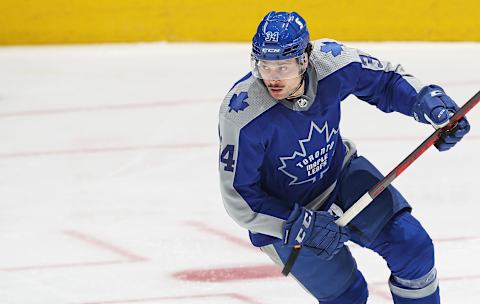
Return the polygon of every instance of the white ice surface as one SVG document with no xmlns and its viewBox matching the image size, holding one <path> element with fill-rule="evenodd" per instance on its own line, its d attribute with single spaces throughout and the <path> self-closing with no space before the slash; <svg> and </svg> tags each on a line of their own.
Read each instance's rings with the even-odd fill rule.
<svg viewBox="0 0 480 304">
<path fill-rule="evenodd" d="M 316 303 L 293 279 L 273 276 L 261 279 L 220 280 L 216 272 L 211 272 L 208 283 L 176 279 L 175 273 L 197 270 L 259 268 L 273 264 L 262 253 L 247 246 L 247 234 L 229 218 L 223 208 L 218 187 L 217 162 L 217 116 L 219 103 L 233 83 L 249 71 L 249 48 L 248 44 L 152 44 L 45 47 L 0 47 L 0 304 L 197 303 L 252 303 L 261 304 Z M 480 278 L 480 251 L 479 188 L 480 108 L 475 108 L 469 116 L 473 131 L 459 146 L 446 153 L 429 150 L 394 182 L 414 207 L 414 214 L 420 219 L 435 241 L 437 264 L 444 303 L 478 303 Z M 405 69 L 424 81 L 441 84 L 460 105 L 480 89 L 480 43 L 354 43 L 358 47 L 380 58 L 402 63 Z M 343 105 L 342 131 L 344 136 L 355 140 L 359 150 L 387 174 L 433 130 L 397 113 L 387 115 L 350 96 Z M 370 303 L 388 303 L 387 268 L 379 256 L 356 246 L 351 246 L 360 268 L 370 284 Z"/>
</svg>

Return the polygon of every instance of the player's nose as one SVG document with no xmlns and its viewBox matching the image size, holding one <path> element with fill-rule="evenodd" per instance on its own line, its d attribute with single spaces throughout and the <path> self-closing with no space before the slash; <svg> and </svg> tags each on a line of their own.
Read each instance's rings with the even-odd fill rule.
<svg viewBox="0 0 480 304">
<path fill-rule="evenodd" d="M 275 80 L 269 80 L 268 85 L 271 86 L 277 86 L 281 84 L 281 80 L 277 79 L 273 79 Z"/>
</svg>

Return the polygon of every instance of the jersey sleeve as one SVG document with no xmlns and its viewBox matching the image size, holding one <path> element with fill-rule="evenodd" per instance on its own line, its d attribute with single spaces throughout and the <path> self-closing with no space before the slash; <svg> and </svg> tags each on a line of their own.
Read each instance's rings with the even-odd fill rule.
<svg viewBox="0 0 480 304">
<path fill-rule="evenodd" d="M 413 105 L 419 92 L 425 85 L 415 77 L 405 71 L 401 65 L 379 59 L 358 49 L 350 47 L 331 39 L 322 39 L 315 42 L 314 55 L 312 59 L 320 80 L 326 91 L 339 91 L 341 101 L 351 94 L 385 112 L 399 112 L 409 116 L 413 116 Z"/>
<path fill-rule="evenodd" d="M 261 189 L 261 170 L 265 149 L 254 123 L 248 125 L 241 128 L 232 121 L 224 117 L 220 117 L 219 126 L 220 144 L 219 167 L 221 193 L 226 211 L 239 225 L 255 233 L 261 233 L 282 239 L 282 227 L 290 212 L 285 202 L 269 195 Z"/>
<path fill-rule="evenodd" d="M 356 79 L 354 79 L 354 85 L 351 93 L 360 99 L 374 105 L 381 110 L 385 112 L 399 112 L 409 116 L 413 115 L 413 105 L 419 92 L 424 86 L 421 81 L 416 78 L 412 75 L 407 73 L 401 65 L 378 59 L 357 49 L 355 49 L 361 64 L 356 65 Z"/>
</svg>

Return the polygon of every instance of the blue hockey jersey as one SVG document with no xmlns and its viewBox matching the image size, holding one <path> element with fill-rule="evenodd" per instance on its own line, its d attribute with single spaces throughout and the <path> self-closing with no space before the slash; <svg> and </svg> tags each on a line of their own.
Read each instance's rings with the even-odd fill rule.
<svg viewBox="0 0 480 304">
<path fill-rule="evenodd" d="M 412 107 L 423 84 L 411 75 L 405 73 L 402 67 L 373 57 L 357 49 L 348 47 L 333 40 L 323 39 L 315 41 L 305 76 L 306 84 L 304 94 L 296 99 L 278 101 L 271 97 L 262 81 L 248 74 L 235 84 L 226 96 L 220 108 L 219 119 L 220 152 L 219 165 L 221 194 L 228 214 L 240 225 L 250 231 L 252 243 L 257 246 L 266 245 L 282 237 L 282 227 L 295 203 L 309 207 L 320 198 L 323 202 L 334 188 L 347 155 L 348 145 L 344 144 L 339 130 L 341 101 L 351 94 L 387 112 L 396 111 L 412 117 Z M 317 204 L 316 209 L 326 210 L 328 203 L 322 206 Z"/>
</svg>

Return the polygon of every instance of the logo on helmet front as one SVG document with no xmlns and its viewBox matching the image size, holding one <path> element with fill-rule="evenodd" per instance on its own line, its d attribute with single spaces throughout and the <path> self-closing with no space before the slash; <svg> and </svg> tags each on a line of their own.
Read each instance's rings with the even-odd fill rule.
<svg viewBox="0 0 480 304">
<path fill-rule="evenodd" d="M 264 34 L 266 34 L 265 41 L 268 42 L 272 42 L 277 43 L 279 38 L 279 32 L 275 32 L 269 31 Z"/>
</svg>

